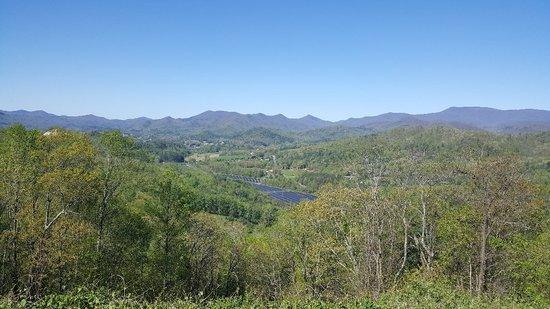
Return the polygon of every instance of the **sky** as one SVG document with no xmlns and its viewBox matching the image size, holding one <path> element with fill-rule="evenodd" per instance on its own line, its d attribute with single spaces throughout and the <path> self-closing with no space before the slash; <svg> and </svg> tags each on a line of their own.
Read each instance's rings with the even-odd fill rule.
<svg viewBox="0 0 550 309">
<path fill-rule="evenodd" d="M 0 0 L 0 110 L 42 110 L 61 115 L 93 114 L 110 118 L 153 117 L 187 117 L 209 110 L 223 110 L 247 113 L 283 114 L 289 117 L 299 117 L 309 114 L 328 120 L 335 120 L 392 112 L 425 113 L 439 111 L 451 106 L 484 106 L 505 109 L 529 108 L 550 109 L 550 1 L 413 1 L 231 0 L 123 1 L 119 0 L 67 1 Z"/>
</svg>

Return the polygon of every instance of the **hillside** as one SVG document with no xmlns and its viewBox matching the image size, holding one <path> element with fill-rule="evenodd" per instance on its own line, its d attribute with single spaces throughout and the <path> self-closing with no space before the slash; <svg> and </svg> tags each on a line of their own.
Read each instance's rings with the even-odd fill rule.
<svg viewBox="0 0 550 309">
<path fill-rule="evenodd" d="M 388 113 L 376 116 L 359 118 L 351 118 L 337 123 L 344 126 L 357 127 L 367 127 L 377 129 L 387 129 L 399 127 L 416 126 L 444 125 L 464 129 L 472 129 L 485 130 L 495 132 L 512 132 L 545 131 L 550 130 L 550 111 L 544 110 L 525 109 L 517 110 L 501 110 L 483 107 L 452 107 L 440 112 L 434 113 L 413 115 L 404 113 Z"/>
<path fill-rule="evenodd" d="M 29 128 L 34 128 L 44 130 L 54 127 L 60 127 L 83 131 L 100 131 L 117 129 L 136 136 L 198 136 L 207 133 L 212 135 L 228 137 L 257 128 L 262 128 L 276 130 L 283 132 L 301 133 L 313 131 L 312 135 L 318 135 L 325 131 L 330 134 L 345 131 L 341 128 L 361 128 L 361 131 L 369 132 L 384 131 L 395 128 L 404 127 L 424 127 L 439 125 L 465 129 L 512 133 L 540 131 L 550 131 L 550 111 L 529 109 L 519 110 L 503 110 L 481 107 L 452 107 L 441 112 L 425 114 L 388 113 L 376 116 L 371 116 L 360 118 L 352 118 L 336 122 L 326 121 L 310 115 L 300 118 L 289 118 L 283 115 L 243 114 L 235 112 L 217 111 L 209 111 L 187 118 L 177 118 L 167 117 L 160 119 L 139 118 L 126 120 L 108 119 L 92 115 L 78 116 L 60 116 L 41 111 L 0 111 L 0 127 L 5 127 L 15 123 L 20 123 Z M 324 139 L 322 136 L 315 139 Z"/>
<path fill-rule="evenodd" d="M 150 307 L 155 308 L 416 308 L 549 308 L 549 235 L 547 197 L 550 174 L 548 167 L 550 132 L 508 135 L 441 127 L 392 129 L 386 132 L 310 144 L 274 146 L 258 150 L 236 149 L 193 155 L 196 160 L 175 164 L 164 159 L 178 146 L 162 140 L 138 141 L 119 132 L 85 133 L 59 129 L 50 135 L 16 125 L 0 131 L 0 247 L 5 256 L 0 274 L 0 308 Z M 259 128 L 248 131 L 249 140 L 240 140 L 245 148 L 251 143 L 292 143 L 287 137 Z M 317 196 L 315 200 L 294 204 L 299 191 Z M 473 276 L 486 279 L 457 287 L 456 282 L 469 282 Z M 242 182 L 244 176 L 261 178 L 253 184 Z M 483 223 L 491 232 L 489 242 L 484 239 Z M 480 258 L 480 252 L 489 252 L 487 258 Z"/>
</svg>

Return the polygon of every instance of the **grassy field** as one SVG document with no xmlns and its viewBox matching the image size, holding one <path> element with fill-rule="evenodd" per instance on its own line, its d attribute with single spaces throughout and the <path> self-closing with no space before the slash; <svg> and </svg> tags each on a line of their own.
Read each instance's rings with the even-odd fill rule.
<svg viewBox="0 0 550 309">
<path fill-rule="evenodd" d="M 218 153 L 201 153 L 197 154 L 193 154 L 185 159 L 188 162 L 200 162 L 214 159 L 218 159 L 220 156 L 220 154 Z"/>
</svg>

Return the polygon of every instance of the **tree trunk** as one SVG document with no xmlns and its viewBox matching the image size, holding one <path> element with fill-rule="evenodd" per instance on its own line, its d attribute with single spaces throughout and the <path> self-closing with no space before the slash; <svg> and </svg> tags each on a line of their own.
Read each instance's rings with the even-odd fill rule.
<svg viewBox="0 0 550 309">
<path fill-rule="evenodd" d="M 479 269 L 477 287 L 477 293 L 480 294 L 485 290 L 485 276 L 487 260 L 487 242 L 489 230 L 488 227 L 489 223 L 488 214 L 485 212 L 483 216 L 483 221 L 481 229 L 481 241 L 480 245 L 479 264 Z"/>
<path fill-rule="evenodd" d="M 104 190 L 102 201 L 99 212 L 98 236 L 96 247 L 96 251 L 99 253 L 101 252 L 104 232 L 105 221 L 108 204 L 108 195 L 106 187 Z"/>
<path fill-rule="evenodd" d="M 473 289 L 473 285 L 472 270 L 472 262 L 470 257 L 469 262 L 469 293 L 472 293 Z"/>
</svg>

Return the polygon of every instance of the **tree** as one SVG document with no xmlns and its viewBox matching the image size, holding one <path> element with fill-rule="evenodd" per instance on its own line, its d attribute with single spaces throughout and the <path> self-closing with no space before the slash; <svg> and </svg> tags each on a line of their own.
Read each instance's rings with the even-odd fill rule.
<svg viewBox="0 0 550 309">
<path fill-rule="evenodd" d="M 99 187 L 101 198 L 97 215 L 97 227 L 98 233 L 96 247 L 96 251 L 101 255 L 104 240 L 105 228 L 113 212 L 112 206 L 121 185 L 128 181 L 132 168 L 130 159 L 133 151 L 134 142 L 131 138 L 125 137 L 118 131 L 101 133 L 98 146 L 100 151 L 98 155 L 99 183 Z"/>
<path fill-rule="evenodd" d="M 38 193 L 35 190 L 40 171 L 39 166 L 41 159 L 41 153 L 38 148 L 39 131 L 27 131 L 22 125 L 16 125 L 7 129 L 0 131 L 0 176 L 0 222 L 0 247 L 4 254 L 1 262 L 0 283 L 0 289 L 16 292 L 20 289 L 20 278 L 23 249 L 20 243 L 23 226 L 21 224 L 21 213 L 24 207 L 36 207 Z"/>
<path fill-rule="evenodd" d="M 204 213 L 196 213 L 191 218 L 185 244 L 188 255 L 188 264 L 187 289 L 205 298 L 241 295 L 244 291 L 244 281 L 243 244 L 243 225 L 237 222 L 227 222 L 221 217 Z"/>
<path fill-rule="evenodd" d="M 302 203 L 296 206 L 274 226 L 282 231 L 278 232 L 288 235 L 288 242 L 293 255 L 295 272 L 292 289 L 295 293 L 312 297 L 333 299 L 351 295 L 359 296 L 367 293 L 375 297 L 391 285 L 402 268 L 404 232 L 402 227 L 400 207 L 393 193 L 380 192 L 376 202 L 369 191 L 360 189 L 349 189 L 329 186 L 320 191 L 316 201 Z"/>
<path fill-rule="evenodd" d="M 515 232 L 528 229 L 526 220 L 533 206 L 533 188 L 523 176 L 521 172 L 520 163 L 517 158 L 503 157 L 485 159 L 475 163 L 468 173 L 470 177 L 468 184 L 468 188 L 466 200 L 471 204 L 479 215 L 478 230 L 479 235 L 478 244 L 478 269 L 476 287 L 478 293 L 485 292 L 487 281 L 488 264 L 494 262 L 496 253 L 492 250 L 490 241 L 491 237 L 497 239 L 506 237 Z"/>
<path fill-rule="evenodd" d="M 176 284 L 181 284 L 185 271 L 184 267 L 186 257 L 184 253 L 185 243 L 185 228 L 188 218 L 188 190 L 184 189 L 178 176 L 169 172 L 165 172 L 155 181 L 156 185 L 154 186 L 148 206 L 149 219 L 154 229 L 154 235 L 150 249 L 150 254 L 153 261 L 151 278 L 156 281 L 160 281 L 161 293 L 166 293 L 170 292 L 174 289 Z"/>
<path fill-rule="evenodd" d="M 92 229 L 80 216 L 90 211 L 94 204 L 96 197 L 94 193 L 97 179 L 94 163 L 96 152 L 90 140 L 86 135 L 62 130 L 55 130 L 53 134 L 43 135 L 40 139 L 40 150 L 45 152 L 41 168 L 42 170 L 35 189 L 40 193 L 36 206 L 25 212 L 29 230 L 28 239 L 33 245 L 28 277 L 30 278 L 28 290 L 31 295 L 40 295 L 46 283 L 47 276 L 58 264 L 48 258 L 55 254 L 50 251 L 53 247 L 59 250 L 68 250 L 65 245 L 70 246 L 69 240 L 59 237 L 63 234 L 76 240 L 82 236 L 77 230 L 83 231 Z M 74 229 L 75 233 L 62 234 L 65 229 Z M 64 229 L 59 229 L 57 225 L 63 225 Z M 57 276 L 64 276 L 63 272 L 57 274 Z M 74 244 L 78 244 L 77 240 Z"/>
</svg>

